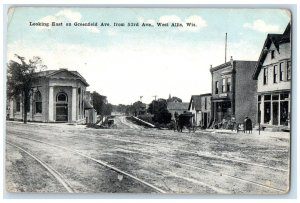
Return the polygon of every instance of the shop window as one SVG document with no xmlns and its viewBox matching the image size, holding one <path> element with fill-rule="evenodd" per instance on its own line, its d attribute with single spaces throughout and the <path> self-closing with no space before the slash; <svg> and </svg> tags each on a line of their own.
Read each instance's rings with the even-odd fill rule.
<svg viewBox="0 0 300 203">
<path fill-rule="evenodd" d="M 265 86 L 268 82 L 268 68 L 267 67 L 263 69 L 264 73 L 263 71 L 263 83 Z"/>
<path fill-rule="evenodd" d="M 267 100 L 271 100 L 271 95 L 264 95 L 264 100 L 266 101 Z"/>
<path fill-rule="evenodd" d="M 275 65 L 273 69 L 273 82 L 276 83 L 278 82 L 278 65 Z"/>
<path fill-rule="evenodd" d="M 280 63 L 279 72 L 279 81 L 283 81 L 284 71 L 284 63 L 282 63 L 284 62 Z"/>
<path fill-rule="evenodd" d="M 280 103 L 280 125 L 284 125 L 287 126 L 288 124 L 288 101 L 283 101 L 281 102 Z"/>
<path fill-rule="evenodd" d="M 287 100 L 289 97 L 289 93 L 284 93 L 280 94 L 280 100 Z"/>
<path fill-rule="evenodd" d="M 278 102 L 272 102 L 272 107 L 273 119 L 273 123 L 271 124 L 276 125 L 278 125 L 278 112 L 279 114 L 278 110 L 279 112 Z"/>
<path fill-rule="evenodd" d="M 272 100 L 278 100 L 279 99 L 279 95 L 272 95 Z"/>
<path fill-rule="evenodd" d="M 271 102 L 264 102 L 264 123 L 265 123 L 269 124 L 271 117 L 271 108 L 270 110 L 271 106 Z"/>
</svg>

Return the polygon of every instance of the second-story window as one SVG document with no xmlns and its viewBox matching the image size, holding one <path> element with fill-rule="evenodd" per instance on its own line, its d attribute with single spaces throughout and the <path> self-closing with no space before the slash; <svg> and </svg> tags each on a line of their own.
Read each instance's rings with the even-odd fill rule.
<svg viewBox="0 0 300 203">
<path fill-rule="evenodd" d="M 289 60 L 287 63 L 287 80 L 291 80 L 291 63 Z"/>
<path fill-rule="evenodd" d="M 268 68 L 267 67 L 263 69 L 263 83 L 265 86 L 268 82 Z"/>
<path fill-rule="evenodd" d="M 222 91 L 223 93 L 226 92 L 226 79 L 224 77 L 222 80 Z"/>
<path fill-rule="evenodd" d="M 279 81 L 283 81 L 284 73 L 284 64 L 282 61 L 279 66 Z"/>
<path fill-rule="evenodd" d="M 215 94 L 219 94 L 219 81 L 216 81 L 215 84 Z"/>
<path fill-rule="evenodd" d="M 232 91 L 231 80 L 231 78 L 228 78 L 227 81 L 227 91 L 230 92 Z"/>
<path fill-rule="evenodd" d="M 278 65 L 274 65 L 273 72 L 273 82 L 276 83 L 278 82 Z"/>
</svg>

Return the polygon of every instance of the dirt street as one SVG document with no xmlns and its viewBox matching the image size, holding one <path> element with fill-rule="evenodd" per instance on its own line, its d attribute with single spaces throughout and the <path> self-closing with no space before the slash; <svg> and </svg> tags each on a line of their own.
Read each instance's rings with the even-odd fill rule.
<svg viewBox="0 0 300 203">
<path fill-rule="evenodd" d="M 289 164 L 290 134 L 265 132 L 249 134 L 228 132 L 198 131 L 194 133 L 185 132 L 181 133 L 168 130 L 146 129 L 129 122 L 123 117 L 117 117 L 115 122 L 119 128 L 115 129 L 97 129 L 87 128 L 82 125 L 54 124 L 7 122 L 6 149 L 6 189 L 10 192 L 86 192 L 109 193 L 113 192 L 124 193 L 132 192 L 137 193 L 147 193 L 230 194 L 277 194 L 286 193 L 289 188 Z"/>
</svg>

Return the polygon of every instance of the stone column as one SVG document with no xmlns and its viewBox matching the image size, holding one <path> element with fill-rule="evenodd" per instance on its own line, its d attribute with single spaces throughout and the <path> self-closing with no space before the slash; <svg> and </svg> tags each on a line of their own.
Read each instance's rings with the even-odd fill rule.
<svg viewBox="0 0 300 203">
<path fill-rule="evenodd" d="M 53 98 L 54 100 L 53 95 L 53 86 L 50 86 L 49 89 L 49 107 L 48 111 L 49 115 L 49 122 L 54 122 L 54 103 Z"/>
<path fill-rule="evenodd" d="M 76 109 L 77 101 L 76 103 L 77 93 L 76 95 L 77 91 L 77 89 L 78 88 L 74 87 L 72 89 L 72 114 L 71 112 L 72 117 L 70 118 L 72 118 L 72 122 L 76 122 Z"/>
</svg>

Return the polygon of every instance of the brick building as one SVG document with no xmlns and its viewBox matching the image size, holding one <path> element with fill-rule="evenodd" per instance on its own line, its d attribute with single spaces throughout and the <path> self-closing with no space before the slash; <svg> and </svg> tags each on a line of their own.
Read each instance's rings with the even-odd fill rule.
<svg viewBox="0 0 300 203">
<path fill-rule="evenodd" d="M 256 94 L 257 82 L 253 80 L 251 76 L 255 69 L 257 62 L 255 61 L 245 61 L 233 60 L 232 56 L 230 61 L 215 67 L 211 67 L 210 71 L 212 75 L 212 95 L 211 99 L 212 105 L 212 119 L 214 124 L 218 124 L 226 120 L 230 120 L 235 117 L 236 122 L 242 123 L 246 116 L 249 117 L 255 124 L 256 118 Z"/>
<path fill-rule="evenodd" d="M 76 71 L 69 71 L 66 69 L 62 69 L 58 70 L 49 70 L 36 73 L 35 79 L 36 79 L 32 87 L 32 90 L 28 107 L 26 107 L 28 121 L 51 122 L 67 122 L 72 123 L 85 122 L 85 105 L 84 105 L 86 89 L 89 85 L 83 77 Z M 9 101 L 9 118 L 16 120 L 23 120 L 23 105 L 21 95 L 15 97 Z"/>
<path fill-rule="evenodd" d="M 262 125 L 266 127 L 280 127 L 289 126 L 290 120 L 291 77 L 291 26 L 289 23 L 283 34 L 268 34 L 262 49 L 257 66 L 253 75 L 253 79 L 257 81 L 257 94 L 258 92 L 257 103 L 258 106 L 257 111 L 258 120 L 260 120 Z"/>
</svg>

